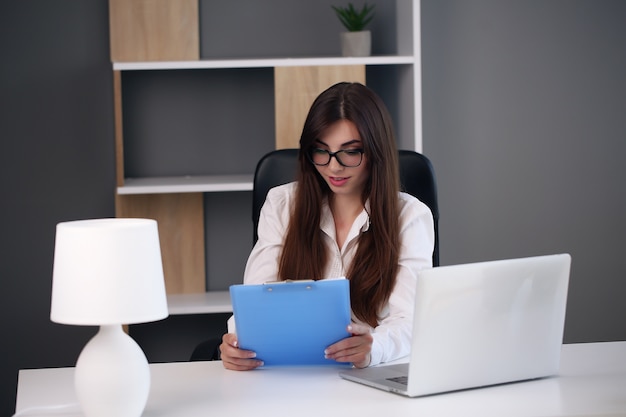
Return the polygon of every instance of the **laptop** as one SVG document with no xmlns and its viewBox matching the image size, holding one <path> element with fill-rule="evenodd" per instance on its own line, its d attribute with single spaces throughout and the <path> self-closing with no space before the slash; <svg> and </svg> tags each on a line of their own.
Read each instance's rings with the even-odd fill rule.
<svg viewBox="0 0 626 417">
<path fill-rule="evenodd" d="M 558 373 L 563 334 L 571 258 L 569 254 L 552 255 L 438 267 L 422 271 L 417 281 L 411 351 L 408 363 L 375 366 L 363 369 L 352 369 L 340 372 L 341 378 L 411 397 L 421 396 L 552 376 Z"/>
</svg>

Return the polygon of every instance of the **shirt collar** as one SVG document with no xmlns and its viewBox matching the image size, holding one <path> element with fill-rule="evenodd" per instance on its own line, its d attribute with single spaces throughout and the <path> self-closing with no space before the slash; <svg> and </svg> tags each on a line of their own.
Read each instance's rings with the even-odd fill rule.
<svg viewBox="0 0 626 417">
<path fill-rule="evenodd" d="M 369 218 L 370 205 L 369 198 L 365 203 L 365 207 L 355 220 L 353 224 L 347 240 L 349 241 L 358 236 L 358 234 L 369 230 L 370 224 L 370 216 Z M 329 236 L 336 240 L 336 233 L 333 216 L 328 203 L 328 198 L 325 197 L 322 205 L 322 209 L 320 221 L 320 229 Z"/>
</svg>

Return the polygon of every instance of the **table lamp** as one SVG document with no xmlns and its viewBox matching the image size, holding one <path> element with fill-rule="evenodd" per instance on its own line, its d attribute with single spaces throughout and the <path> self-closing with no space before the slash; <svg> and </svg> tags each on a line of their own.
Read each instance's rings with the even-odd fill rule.
<svg viewBox="0 0 626 417">
<path fill-rule="evenodd" d="M 86 417 L 139 417 L 145 408 L 150 386 L 150 373 L 147 360 L 142 350 L 133 339 L 124 332 L 122 325 L 160 320 L 168 316 L 163 271 L 157 225 L 155 220 L 110 218 L 64 222 L 57 224 L 54 259 L 51 307 L 51 321 L 58 323 L 76 325 L 100 325 L 98 332 L 84 347 L 76 363 L 74 384 L 77 396 Z"/>
</svg>

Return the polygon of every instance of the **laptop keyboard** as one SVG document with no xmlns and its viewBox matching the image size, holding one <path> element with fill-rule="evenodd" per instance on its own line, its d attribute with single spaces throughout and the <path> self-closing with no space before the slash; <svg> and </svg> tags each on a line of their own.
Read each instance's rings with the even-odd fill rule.
<svg viewBox="0 0 626 417">
<path fill-rule="evenodd" d="M 401 376 L 397 377 L 387 378 L 387 380 L 403 385 L 408 385 L 408 376 Z"/>
</svg>

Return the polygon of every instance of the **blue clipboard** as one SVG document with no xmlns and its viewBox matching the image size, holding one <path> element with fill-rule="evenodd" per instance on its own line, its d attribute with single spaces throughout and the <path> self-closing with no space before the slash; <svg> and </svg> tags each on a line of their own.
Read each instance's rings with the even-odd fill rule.
<svg viewBox="0 0 626 417">
<path fill-rule="evenodd" d="M 264 361 L 264 366 L 297 365 L 338 365 L 337 361 L 324 359 L 324 348 L 351 335 L 346 331 L 351 319 L 349 284 L 347 279 L 314 281 L 288 281 L 255 285 L 234 285 L 230 287 L 230 292 L 237 332 L 239 348 L 256 351 L 258 359 Z"/>
</svg>

